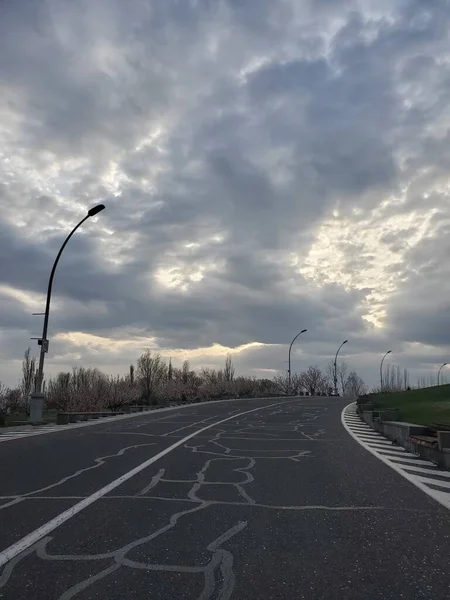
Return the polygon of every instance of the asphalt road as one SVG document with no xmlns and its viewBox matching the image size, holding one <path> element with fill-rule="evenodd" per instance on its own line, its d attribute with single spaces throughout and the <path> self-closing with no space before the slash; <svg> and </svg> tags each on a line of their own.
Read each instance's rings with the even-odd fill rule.
<svg viewBox="0 0 450 600">
<path fill-rule="evenodd" d="M 25 549 L 0 569 L 0 598 L 13 600 L 162 599 L 238 600 L 353 599 L 450 599 L 450 512 L 366 451 L 344 430 L 339 416 L 348 399 L 302 398 L 211 403 L 158 414 L 154 413 L 73 430 L 0 443 L 0 553 L 25 539 Z M 30 534 L 42 527 L 41 534 L 32 546 Z"/>
</svg>

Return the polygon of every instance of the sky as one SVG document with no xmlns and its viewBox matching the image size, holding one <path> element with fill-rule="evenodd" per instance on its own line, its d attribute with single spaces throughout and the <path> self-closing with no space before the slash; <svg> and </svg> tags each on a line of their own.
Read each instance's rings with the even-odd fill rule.
<svg viewBox="0 0 450 600">
<path fill-rule="evenodd" d="M 49 376 L 79 365 L 97 367 L 108 373 L 124 373 L 147 347 L 179 364 L 187 358 L 193 367 L 221 365 L 231 352 L 237 373 L 270 378 L 287 368 L 288 345 L 298 330 L 307 329 L 293 347 L 292 370 L 327 364 L 344 338 L 349 340 L 341 354 L 370 386 L 378 383 L 380 358 L 391 348 L 387 362 L 410 370 L 412 384 L 421 375 L 434 377 L 440 364 L 450 360 L 450 103 L 450 3 L 444 0 L 100 0 L 1 0 L 0 11 L 0 380 L 11 386 L 19 381 L 22 355 L 29 344 L 37 356 L 36 338 L 42 332 L 42 313 L 51 266 L 64 238 L 92 206 L 104 202 L 106 210 L 83 224 L 65 248 L 54 279 L 45 372 Z"/>
</svg>

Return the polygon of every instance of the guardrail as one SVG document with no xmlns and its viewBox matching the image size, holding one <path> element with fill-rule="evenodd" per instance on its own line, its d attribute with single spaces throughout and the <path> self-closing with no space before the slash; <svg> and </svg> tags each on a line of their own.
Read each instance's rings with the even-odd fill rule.
<svg viewBox="0 0 450 600">
<path fill-rule="evenodd" d="M 118 411 L 94 411 L 85 412 L 81 411 L 69 412 L 71 411 L 57 413 L 56 424 L 59 425 L 63 425 L 71 423 L 76 423 L 80 421 L 87 421 L 92 419 L 96 419 L 123 415 L 133 413 L 153 410 L 158 407 L 148 405 L 133 405 L 125 408 L 125 409 Z"/>
</svg>

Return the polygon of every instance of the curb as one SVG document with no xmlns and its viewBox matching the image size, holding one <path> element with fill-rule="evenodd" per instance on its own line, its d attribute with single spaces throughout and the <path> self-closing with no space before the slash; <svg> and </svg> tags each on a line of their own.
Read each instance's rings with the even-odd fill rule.
<svg viewBox="0 0 450 600">
<path fill-rule="evenodd" d="M 450 511 L 450 472 L 438 469 L 435 464 L 430 461 L 423 460 L 399 446 L 395 445 L 389 440 L 369 426 L 356 412 L 356 401 L 345 406 L 341 413 L 341 422 L 347 433 L 370 453 L 424 492 Z M 444 488 L 439 490 L 430 487 L 426 484 Z M 439 479 L 432 479 L 435 475 Z"/>
</svg>

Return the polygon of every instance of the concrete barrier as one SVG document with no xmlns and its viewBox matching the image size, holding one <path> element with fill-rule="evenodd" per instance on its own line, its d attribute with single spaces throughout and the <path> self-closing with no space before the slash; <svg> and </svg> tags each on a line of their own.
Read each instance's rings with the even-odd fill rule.
<svg viewBox="0 0 450 600">
<path fill-rule="evenodd" d="M 377 411 L 363 411 L 362 416 L 363 420 L 376 431 L 395 443 L 421 458 L 432 462 L 441 468 L 446 470 L 450 470 L 450 432 L 438 431 L 437 433 L 438 447 L 427 444 L 414 442 L 411 436 L 425 436 L 430 434 L 430 430 L 425 426 L 404 422 L 394 421 L 374 420 L 373 412 Z M 382 410 L 377 413 L 383 413 Z"/>
<path fill-rule="evenodd" d="M 449 450 L 450 452 L 450 431 L 439 431 L 437 432 L 438 442 L 438 447 L 440 451 Z"/>
</svg>

